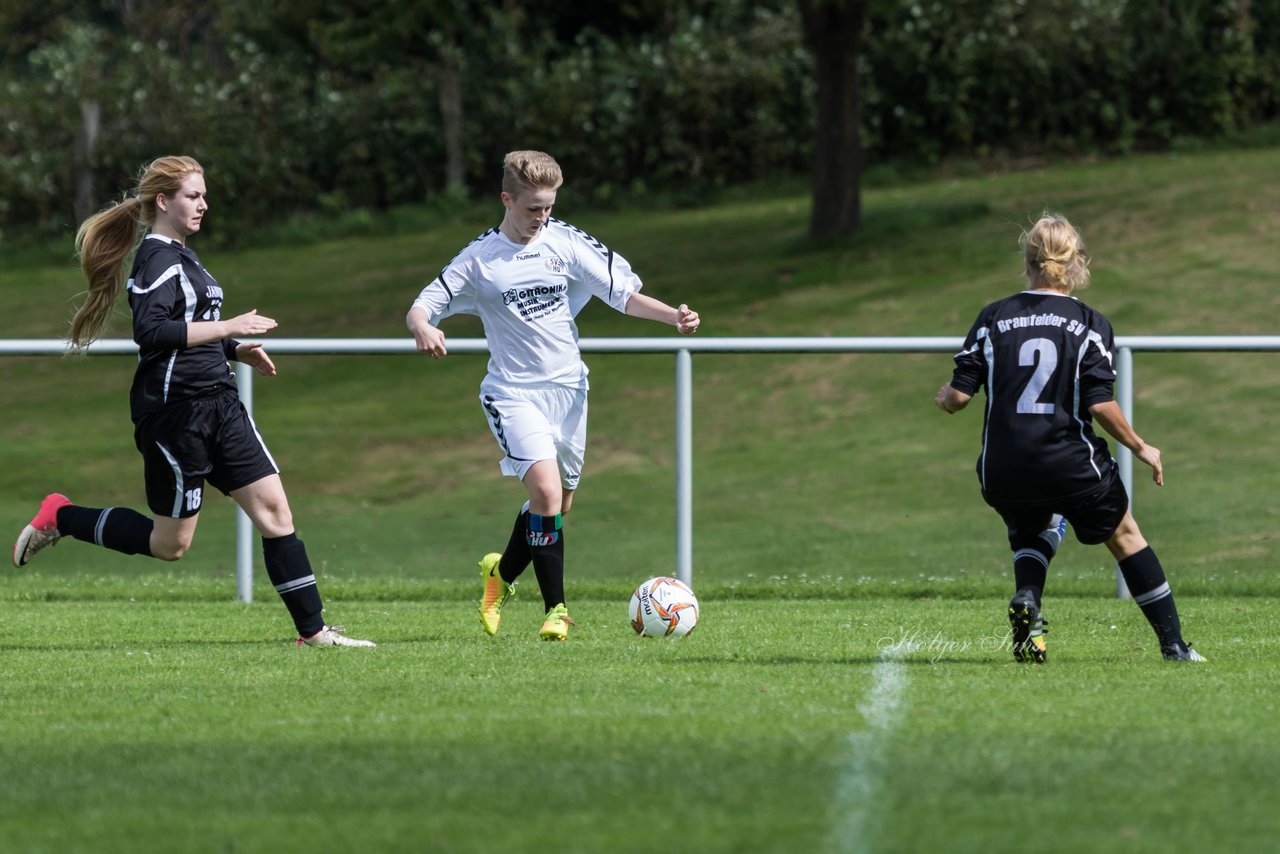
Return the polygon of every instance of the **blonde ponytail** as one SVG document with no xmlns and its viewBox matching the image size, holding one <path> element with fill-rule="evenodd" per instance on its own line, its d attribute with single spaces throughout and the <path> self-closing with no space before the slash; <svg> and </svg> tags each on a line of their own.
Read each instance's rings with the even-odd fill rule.
<svg viewBox="0 0 1280 854">
<path fill-rule="evenodd" d="M 74 347 L 83 348 L 99 337 L 115 302 L 123 287 L 127 270 L 126 266 L 137 245 L 142 204 L 137 197 L 130 197 L 88 218 L 78 229 L 75 242 L 77 255 L 89 286 L 86 298 L 72 320 L 68 338 Z"/>
</svg>

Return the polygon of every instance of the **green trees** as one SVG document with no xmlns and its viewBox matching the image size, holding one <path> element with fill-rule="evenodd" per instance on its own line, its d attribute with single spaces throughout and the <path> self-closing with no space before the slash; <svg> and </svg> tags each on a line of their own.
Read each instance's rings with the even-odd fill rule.
<svg viewBox="0 0 1280 854">
<path fill-rule="evenodd" d="M 824 221 L 856 224 L 856 175 L 848 145 L 859 137 L 868 162 L 990 152 L 1117 152 L 1164 145 L 1179 135 L 1220 135 L 1278 115 L 1280 99 L 1280 0 L 888 0 L 867 4 L 860 49 L 844 51 L 838 26 L 813 26 L 813 8 L 857 10 L 854 0 L 633 0 L 590 7 L 568 0 L 360 0 L 339 4 L 316 0 L 5 0 L 0 18 L 0 235 L 33 231 L 66 234 L 83 215 L 121 192 L 142 162 L 163 153 L 190 152 L 215 173 L 214 239 L 296 212 L 387 207 L 450 193 L 492 193 L 502 153 L 516 147 L 545 147 L 563 163 L 572 194 L 606 200 L 657 190 L 694 203 L 720 188 L 781 174 L 816 173 L 818 190 L 853 183 Z M 843 92 L 845 119 L 817 134 L 817 115 L 841 64 L 858 82 Z M 841 126 L 844 149 L 825 148 Z M 848 104 L 862 113 L 850 124 Z"/>
</svg>

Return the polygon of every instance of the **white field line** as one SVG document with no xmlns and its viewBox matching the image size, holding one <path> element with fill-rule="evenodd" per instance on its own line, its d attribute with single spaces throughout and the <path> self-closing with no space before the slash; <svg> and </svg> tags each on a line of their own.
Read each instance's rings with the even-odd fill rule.
<svg viewBox="0 0 1280 854">
<path fill-rule="evenodd" d="M 838 778 L 833 805 L 834 817 L 830 850 L 850 854 L 859 854 L 875 850 L 875 800 L 884 775 L 886 744 L 903 715 L 903 700 L 909 680 L 902 658 L 920 645 L 904 639 L 884 649 L 872 672 L 872 685 L 867 697 L 856 707 L 865 720 L 865 728 L 848 734 L 848 758 Z"/>
</svg>

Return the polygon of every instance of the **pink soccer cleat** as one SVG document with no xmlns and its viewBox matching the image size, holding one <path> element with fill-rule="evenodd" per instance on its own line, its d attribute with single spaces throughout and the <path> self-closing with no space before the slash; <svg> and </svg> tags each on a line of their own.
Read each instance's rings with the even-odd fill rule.
<svg viewBox="0 0 1280 854">
<path fill-rule="evenodd" d="M 13 563 L 17 568 L 26 565 L 34 555 L 47 546 L 55 545 L 62 536 L 57 529 L 57 511 L 63 507 L 68 506 L 72 503 L 66 496 L 53 492 L 45 497 L 36 515 L 20 534 L 13 548 Z"/>
</svg>

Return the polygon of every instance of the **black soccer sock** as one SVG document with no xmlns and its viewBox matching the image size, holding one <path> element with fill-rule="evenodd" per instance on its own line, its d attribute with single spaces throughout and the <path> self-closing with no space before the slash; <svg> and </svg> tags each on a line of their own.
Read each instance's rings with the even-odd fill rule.
<svg viewBox="0 0 1280 854">
<path fill-rule="evenodd" d="M 152 556 L 150 539 L 154 524 L 153 519 L 128 508 L 115 507 L 107 508 L 91 508 L 68 504 L 57 511 L 57 529 L 60 534 L 130 555 L 137 554 Z"/>
<path fill-rule="evenodd" d="M 1120 561 L 1118 565 L 1131 594 L 1157 635 L 1163 648 L 1182 640 L 1179 617 L 1171 590 L 1160 562 L 1152 548 L 1148 546 L 1140 551 Z"/>
<path fill-rule="evenodd" d="M 1049 565 L 1058 550 L 1063 535 L 1062 517 L 1055 515 L 1052 519 L 1052 524 L 1033 538 L 1025 539 L 1015 546 L 1013 560 L 1016 591 L 1029 587 L 1034 594 L 1036 606 L 1040 608 L 1043 591 L 1046 584 Z"/>
<path fill-rule="evenodd" d="M 507 584 L 513 583 L 527 568 L 532 558 L 528 539 L 529 505 L 527 501 L 516 518 L 508 543 L 502 555 L 498 571 L 501 578 Z"/>
<path fill-rule="evenodd" d="M 268 575 L 293 619 L 300 637 L 310 637 L 325 627 L 322 615 L 323 606 L 314 575 L 303 543 L 294 532 L 280 537 L 262 539 L 264 559 Z"/>
<path fill-rule="evenodd" d="M 545 516 L 530 513 L 528 517 L 527 542 L 535 572 L 547 612 L 556 605 L 564 603 L 564 541 L 561 515 Z"/>
<path fill-rule="evenodd" d="M 1040 607 L 1042 594 L 1046 583 L 1049 564 L 1053 554 L 1045 554 L 1046 550 L 1040 543 L 1017 550 L 1014 555 L 1013 564 L 1016 591 L 1028 588 L 1034 593 L 1036 606 Z"/>
</svg>

